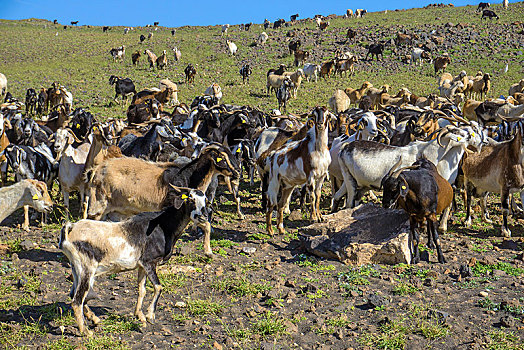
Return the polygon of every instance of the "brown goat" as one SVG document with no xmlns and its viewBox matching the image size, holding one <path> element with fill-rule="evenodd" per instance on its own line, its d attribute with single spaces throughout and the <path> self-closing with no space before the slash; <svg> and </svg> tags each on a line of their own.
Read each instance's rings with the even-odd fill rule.
<svg viewBox="0 0 524 350">
<path fill-rule="evenodd" d="M 444 73 L 447 66 L 447 65 L 451 63 L 451 60 L 448 54 L 446 53 L 441 56 L 436 58 L 434 61 L 434 66 L 435 74 L 439 73 L 437 72 L 441 70 L 443 71 Z"/>
<path fill-rule="evenodd" d="M 148 99 L 156 100 L 162 104 L 164 104 L 169 101 L 174 91 L 172 87 L 168 86 L 159 91 L 144 90 L 134 95 L 131 104 L 135 104 L 144 103 Z"/>
<path fill-rule="evenodd" d="M 141 55 L 140 51 L 136 51 L 132 54 L 131 59 L 132 57 L 132 64 L 136 66 L 137 65 L 138 65 Z"/>
<path fill-rule="evenodd" d="M 326 81 L 326 77 L 328 77 L 334 72 L 335 66 L 335 61 L 333 60 L 329 60 L 331 61 L 324 62 L 321 67 L 320 74 L 321 78 L 323 77 Z"/>
<path fill-rule="evenodd" d="M 364 96 L 368 89 L 372 87 L 371 83 L 367 81 L 365 81 L 359 89 L 346 88 L 344 91 L 348 95 L 350 99 L 352 104 L 356 104 Z"/>
</svg>

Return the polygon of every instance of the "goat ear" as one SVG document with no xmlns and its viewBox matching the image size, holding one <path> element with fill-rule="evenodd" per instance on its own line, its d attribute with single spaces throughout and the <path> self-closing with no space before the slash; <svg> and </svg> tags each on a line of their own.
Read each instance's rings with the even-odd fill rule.
<svg viewBox="0 0 524 350">
<path fill-rule="evenodd" d="M 313 119 L 309 118 L 306 123 L 309 128 L 312 128 L 313 127 L 315 123 L 314 123 Z"/>
<path fill-rule="evenodd" d="M 399 193 L 402 198 L 406 198 L 407 195 L 409 191 L 409 187 L 406 181 L 403 176 L 400 176 L 399 178 L 400 180 L 400 184 L 399 182 L 400 188 Z"/>
</svg>

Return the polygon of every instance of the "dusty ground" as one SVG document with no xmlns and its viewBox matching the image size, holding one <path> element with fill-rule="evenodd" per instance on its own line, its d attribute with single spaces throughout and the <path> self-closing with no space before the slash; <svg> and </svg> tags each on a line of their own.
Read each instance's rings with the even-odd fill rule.
<svg viewBox="0 0 524 350">
<path fill-rule="evenodd" d="M 97 299 L 89 303 L 102 320 L 93 339 L 80 339 L 71 314 L 68 294 L 72 283 L 68 261 L 57 248 L 59 225 L 55 224 L 25 232 L 14 227 L 21 222 L 20 214 L 6 221 L 0 230 L 0 344 L 7 349 L 18 347 L 58 349 L 85 349 L 122 348 L 172 348 L 311 349 L 381 348 L 386 349 L 523 349 L 524 330 L 523 235 L 520 221 L 513 221 L 513 239 L 498 238 L 498 225 L 481 224 L 477 219 L 472 230 L 463 229 L 459 222 L 451 226 L 451 232 L 442 236 L 442 246 L 449 263 L 437 264 L 435 252 L 424 250 L 422 263 L 411 267 L 405 265 L 350 267 L 335 261 L 324 261 L 302 253 L 297 227 L 307 224 L 296 210 L 286 224 L 288 234 L 269 238 L 264 233 L 263 217 L 258 209 L 259 191 L 244 188 L 247 220 L 236 220 L 232 201 L 228 193 L 219 196 L 213 244 L 215 256 L 211 261 L 203 256 L 201 239 L 187 234 L 177 243 L 177 255 L 159 269 L 164 289 L 156 315 L 156 323 L 142 329 L 132 315 L 137 296 L 136 273 L 126 273 L 98 278 L 96 285 Z M 455 219 L 459 220 L 463 212 L 457 212 Z"/>
</svg>

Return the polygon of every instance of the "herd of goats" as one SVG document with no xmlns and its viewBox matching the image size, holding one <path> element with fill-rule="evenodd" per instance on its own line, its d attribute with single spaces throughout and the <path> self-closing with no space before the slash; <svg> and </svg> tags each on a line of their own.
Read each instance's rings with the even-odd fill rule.
<svg viewBox="0 0 524 350">
<path fill-rule="evenodd" d="M 24 207 L 24 229 L 29 228 L 29 206 L 44 214 L 53 211 L 53 202 L 48 192 L 55 180 L 59 182 L 65 208 L 69 211 L 69 194 L 75 190 L 79 193 L 81 221 L 63 224 L 59 246 L 71 263 L 74 282 L 70 295 L 77 324 L 82 334 L 94 334 L 85 324 L 84 315 L 96 325 L 101 320 L 85 305 L 96 276 L 138 269 L 139 294 L 135 314 L 143 324 L 154 321 L 156 307 L 162 288 L 156 272 L 157 265 L 171 258 L 174 245 L 190 223 L 204 234 L 204 254 L 213 256 L 210 244 L 212 206 L 218 186 L 225 185 L 234 197 L 238 218 L 243 219 L 239 189 L 241 180 L 253 187 L 256 172 L 261 180 L 262 207 L 266 214 L 266 231 L 273 235 L 272 217 L 275 209 L 278 233 L 285 233 L 283 214 L 288 213 L 293 191 L 298 188 L 301 209 L 309 200 L 311 221 L 322 222 L 321 203 L 323 183 L 328 176 L 331 183 L 331 212 L 337 212 L 343 201 L 346 208 L 354 208 L 368 191 L 382 191 L 384 208 L 401 208 L 409 214 L 412 263 L 419 262 L 419 233 L 425 229 L 428 235 L 428 246 L 437 248 L 438 262 L 445 263 L 437 232 L 446 232 L 450 212 L 457 209 L 453 194 L 462 192 L 466 209 L 465 226 L 471 226 L 471 198 L 481 196 L 482 219 L 490 223 L 486 204 L 488 193 L 500 193 L 503 218 L 501 234 L 509 238 L 508 213 L 518 214 L 524 211 L 511 194 L 524 190 L 524 147 L 523 143 L 524 79 L 510 86 L 507 98 L 475 101 L 475 97 L 483 98 L 490 89 L 490 76 L 481 72 L 469 77 L 464 71 L 455 76 L 444 72 L 439 80 L 440 95 L 417 96 L 404 88 L 396 95 L 388 95 L 389 86 L 376 88 L 368 81 L 356 89 L 337 90 L 328 102 L 329 108 L 318 106 L 303 115 L 267 113 L 251 107 L 221 104 L 221 87 L 215 83 L 188 105 L 177 102 L 177 86 L 165 78 L 159 88 L 150 88 L 137 92 L 131 80 L 110 76 L 110 83 L 115 85 L 116 96 L 133 95 L 127 111 L 127 123 L 122 119 L 98 120 L 85 108 L 73 108 L 73 95 L 57 82 L 39 91 L 28 88 L 24 104 L 7 92 L 7 78 L 0 73 L 0 93 L 6 97 L 0 107 L 0 222 L 19 208 Z M 141 309 L 146 292 L 146 278 L 154 285 L 154 296 L 145 316 Z M 284 74 L 282 66 L 267 73 L 268 89 L 283 90 L 269 82 L 271 76 Z M 7 187 L 8 171 L 14 175 L 15 183 Z M 442 216 L 437 230 L 437 215 Z"/>
</svg>

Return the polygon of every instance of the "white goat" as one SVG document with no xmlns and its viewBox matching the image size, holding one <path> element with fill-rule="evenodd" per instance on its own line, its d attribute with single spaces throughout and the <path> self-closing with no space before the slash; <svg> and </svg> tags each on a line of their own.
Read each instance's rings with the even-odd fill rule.
<svg viewBox="0 0 524 350">
<path fill-rule="evenodd" d="M 210 96 L 214 97 L 218 99 L 218 101 L 219 103 L 223 95 L 222 92 L 221 87 L 216 83 L 214 83 L 211 85 L 205 90 L 204 95 L 206 96 Z"/>
<path fill-rule="evenodd" d="M 85 212 L 86 206 L 88 201 L 85 200 L 86 185 L 83 178 L 84 167 L 91 145 L 90 143 L 83 143 L 76 148 L 72 146 L 76 138 L 70 129 L 58 129 L 55 136 L 54 149 L 57 155 L 56 159 L 60 161 L 59 166 L 58 179 L 60 183 L 64 201 L 64 205 L 69 211 L 69 193 L 75 190 L 79 191 L 80 197 L 81 213 Z"/>
<path fill-rule="evenodd" d="M 227 43 L 229 53 L 230 55 L 234 55 L 236 54 L 238 49 L 236 44 L 235 43 L 230 41 L 231 40 L 226 40 L 226 45 Z"/>
<path fill-rule="evenodd" d="M 317 64 L 313 64 L 309 63 L 304 65 L 303 71 L 308 82 L 309 82 L 312 77 L 314 77 L 316 83 L 318 80 L 318 74 L 320 74 L 321 66 Z"/>
<path fill-rule="evenodd" d="M 46 184 L 40 181 L 26 179 L 10 186 L 0 188 L 0 223 L 6 218 L 19 208 L 23 207 L 25 208 L 30 206 L 40 212 L 51 212 L 53 207 L 53 203 L 48 193 Z M 29 219 L 26 211 L 23 227 L 23 229 L 28 230 L 29 228 Z"/>
</svg>

